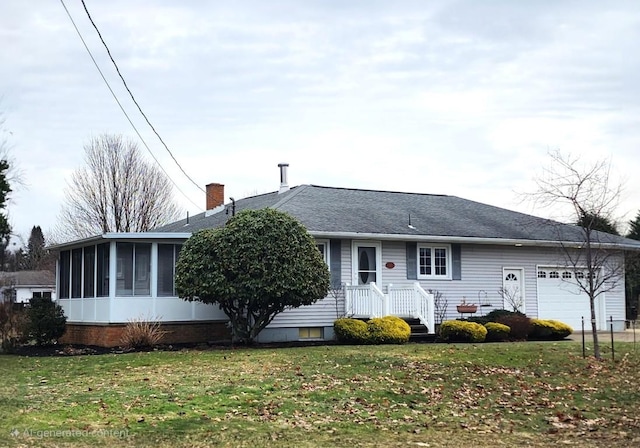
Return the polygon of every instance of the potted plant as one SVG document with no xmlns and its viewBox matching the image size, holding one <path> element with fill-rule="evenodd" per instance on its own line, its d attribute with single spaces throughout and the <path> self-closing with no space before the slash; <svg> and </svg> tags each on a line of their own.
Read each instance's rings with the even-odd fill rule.
<svg viewBox="0 0 640 448">
<path fill-rule="evenodd" d="M 463 298 L 462 302 L 458 305 L 457 306 L 457 311 L 462 314 L 467 313 L 471 314 L 477 312 L 477 304 L 467 303 L 465 298 L 463 296 Z"/>
</svg>

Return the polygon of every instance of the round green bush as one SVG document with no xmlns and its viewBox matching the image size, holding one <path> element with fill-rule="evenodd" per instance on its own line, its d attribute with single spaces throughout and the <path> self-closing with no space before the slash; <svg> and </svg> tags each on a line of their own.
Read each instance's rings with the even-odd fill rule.
<svg viewBox="0 0 640 448">
<path fill-rule="evenodd" d="M 63 336 L 66 328 L 66 317 L 61 306 L 59 305 L 50 298 L 38 297 L 33 297 L 29 303 L 29 308 L 27 309 L 28 325 L 27 330 L 31 338 L 35 340 L 36 344 L 40 346 L 56 343 L 59 338 Z"/>
<path fill-rule="evenodd" d="M 393 316 L 387 316 L 385 317 L 372 319 L 367 322 L 369 342 L 373 344 L 402 344 L 408 342 L 411 334 L 411 328 L 403 319 Z"/>
<path fill-rule="evenodd" d="M 494 322 L 489 322 L 484 325 L 487 330 L 486 340 L 495 342 L 508 340 L 511 328 L 506 325 Z"/>
<path fill-rule="evenodd" d="M 446 342 L 483 342 L 487 335 L 487 329 L 482 325 L 477 323 L 453 320 L 443 322 L 440 327 L 440 339 Z"/>
<path fill-rule="evenodd" d="M 545 340 L 561 340 L 573 333 L 573 329 L 568 325 L 562 322 L 555 320 L 535 319 L 531 319 L 532 329 L 530 335 L 530 339 Z"/>
<path fill-rule="evenodd" d="M 334 321 L 334 332 L 339 342 L 350 344 L 362 344 L 368 342 L 368 325 L 364 321 L 356 319 L 346 318 L 341 318 Z"/>
</svg>

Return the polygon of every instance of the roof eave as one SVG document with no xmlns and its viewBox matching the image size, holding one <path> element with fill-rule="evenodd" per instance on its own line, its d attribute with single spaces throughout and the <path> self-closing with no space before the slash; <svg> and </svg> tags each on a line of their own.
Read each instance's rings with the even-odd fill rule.
<svg viewBox="0 0 640 448">
<path fill-rule="evenodd" d="M 110 241 L 115 240 L 178 240 L 187 239 L 193 234 L 190 232 L 132 232 L 124 233 L 111 232 L 100 235 L 93 236 L 87 238 L 49 246 L 48 249 L 53 250 L 58 250 L 75 247 L 82 246 L 104 240 Z"/>
<path fill-rule="evenodd" d="M 404 234 L 385 234 L 371 233 L 349 232 L 336 232 L 308 231 L 311 235 L 317 238 L 356 239 L 378 240 L 391 241 L 423 241 L 449 243 L 457 243 L 510 246 L 525 247 L 558 247 L 575 246 L 576 249 L 581 247 L 581 242 L 577 241 L 565 241 L 543 240 L 497 238 L 475 237 L 449 236 Z M 630 250 L 640 250 L 640 245 L 638 246 L 615 243 L 598 243 L 594 246 L 607 249 Z"/>
</svg>

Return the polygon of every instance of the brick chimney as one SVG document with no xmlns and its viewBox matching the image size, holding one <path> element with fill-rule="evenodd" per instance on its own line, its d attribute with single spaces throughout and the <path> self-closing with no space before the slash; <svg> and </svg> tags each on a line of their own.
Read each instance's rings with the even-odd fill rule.
<svg viewBox="0 0 640 448">
<path fill-rule="evenodd" d="M 224 185 L 217 183 L 213 183 L 206 185 L 206 210 L 211 210 L 215 208 L 224 204 Z"/>
</svg>

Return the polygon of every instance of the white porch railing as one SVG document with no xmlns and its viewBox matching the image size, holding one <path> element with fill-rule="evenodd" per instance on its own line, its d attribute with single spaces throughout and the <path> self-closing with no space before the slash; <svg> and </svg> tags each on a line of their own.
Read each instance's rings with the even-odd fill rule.
<svg viewBox="0 0 640 448">
<path fill-rule="evenodd" d="M 386 295 L 377 287 L 375 283 L 371 283 L 364 285 L 345 285 L 345 308 L 347 316 L 368 318 L 375 317 L 381 317 L 387 315 L 386 310 Z"/>
<path fill-rule="evenodd" d="M 407 318 L 416 318 L 427 327 L 429 333 L 433 334 L 435 329 L 434 298 L 421 287 L 418 283 L 397 286 L 389 285 L 387 294 L 383 293 L 374 283 L 363 285 L 345 285 L 345 310 L 347 315 L 358 318 L 365 318 L 380 317 L 389 315 Z"/>
</svg>

